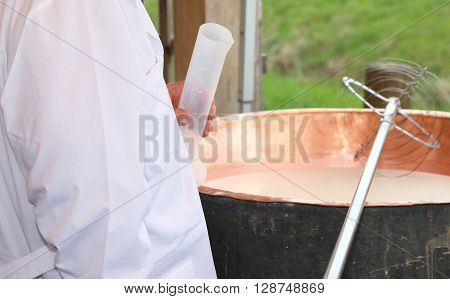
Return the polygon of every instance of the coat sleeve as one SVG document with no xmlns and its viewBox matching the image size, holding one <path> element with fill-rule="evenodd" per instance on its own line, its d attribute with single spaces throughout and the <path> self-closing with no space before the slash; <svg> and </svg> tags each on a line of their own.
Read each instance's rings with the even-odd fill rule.
<svg viewBox="0 0 450 299">
<path fill-rule="evenodd" d="M 9 136 L 17 158 L 27 179 L 29 201 L 35 206 L 37 227 L 46 244 L 56 252 L 55 267 L 63 278 L 81 278 L 104 277 L 107 270 L 105 263 L 114 259 L 114 254 L 119 255 L 119 248 L 108 252 L 107 246 L 113 230 L 117 239 L 123 231 L 111 227 L 111 214 L 124 218 L 123 211 L 113 211 L 116 207 L 148 187 L 141 172 L 138 157 L 138 142 L 136 104 L 133 96 L 139 97 L 130 81 L 139 83 L 137 58 L 124 45 L 134 43 L 119 3 L 125 1 L 103 1 L 78 0 L 74 1 L 30 1 L 35 3 L 27 14 L 27 20 L 20 31 L 12 26 L 8 54 L 9 64 L 6 83 L 1 103 Z M 134 223 L 123 223 L 132 231 Z M 138 207 L 145 213 L 146 205 Z"/>
</svg>

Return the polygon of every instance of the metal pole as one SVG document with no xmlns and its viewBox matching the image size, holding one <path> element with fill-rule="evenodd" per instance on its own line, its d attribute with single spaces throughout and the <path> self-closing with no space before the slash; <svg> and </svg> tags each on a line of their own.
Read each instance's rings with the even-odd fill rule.
<svg viewBox="0 0 450 299">
<path fill-rule="evenodd" d="M 385 141 L 388 134 L 392 127 L 392 123 L 400 105 L 399 99 L 394 98 L 390 98 L 385 110 L 372 149 L 370 153 L 357 189 L 350 207 L 348 211 L 342 228 L 329 263 L 325 274 L 324 278 L 329 279 L 333 279 L 340 278 L 345 265 L 352 241 L 356 232 L 365 202 Z"/>
<path fill-rule="evenodd" d="M 257 4 L 257 0 L 245 0 L 243 8 L 244 8 L 243 20 L 244 28 L 242 54 L 242 64 L 243 66 L 241 84 L 242 92 L 240 100 L 239 98 L 240 106 L 240 112 L 252 112 L 252 105 L 254 98 L 255 83 L 256 41 L 257 11 L 258 7 Z"/>
</svg>

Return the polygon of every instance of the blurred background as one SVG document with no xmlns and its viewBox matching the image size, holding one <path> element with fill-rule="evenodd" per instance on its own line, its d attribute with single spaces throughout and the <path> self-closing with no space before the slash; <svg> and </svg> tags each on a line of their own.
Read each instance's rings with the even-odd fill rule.
<svg viewBox="0 0 450 299">
<path fill-rule="evenodd" d="M 282 0 L 144 0 L 145 5 L 160 34 L 166 49 L 166 81 L 182 80 L 186 73 L 199 25 L 205 22 L 213 22 L 225 25 L 233 32 L 236 43 L 228 57 L 216 97 L 220 113 L 233 113 L 247 111 L 242 103 L 251 101 L 251 110 L 324 107 L 362 107 L 361 102 L 342 95 L 344 91 L 341 81 L 341 76 L 348 75 L 364 81 L 364 75 L 370 64 L 382 58 L 399 58 L 415 62 L 426 67 L 440 78 L 435 83 L 440 102 L 430 101 L 425 105 L 415 104 L 410 108 L 450 111 L 450 1 L 432 0 Z M 254 98 L 250 99 L 243 98 L 242 69 L 248 64 L 241 55 L 249 42 L 254 43 L 255 55 L 253 59 L 255 70 L 253 81 Z M 254 27 L 247 25 L 248 18 L 256 22 Z M 248 34 L 250 30 L 256 30 L 255 34 Z"/>
</svg>

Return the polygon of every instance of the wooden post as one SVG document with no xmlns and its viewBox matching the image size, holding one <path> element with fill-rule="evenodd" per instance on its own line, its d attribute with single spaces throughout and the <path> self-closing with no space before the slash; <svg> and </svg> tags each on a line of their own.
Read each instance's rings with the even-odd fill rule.
<svg viewBox="0 0 450 299">
<path fill-rule="evenodd" d="M 241 15 L 242 3 L 247 0 L 229 0 L 225 1 L 221 0 L 171 0 L 173 3 L 173 16 L 174 30 L 173 54 L 175 61 L 175 81 L 184 80 L 186 76 L 195 42 L 200 25 L 206 22 L 211 22 L 220 24 L 226 27 L 232 32 L 235 42 L 228 55 L 226 60 L 220 82 L 216 94 L 216 100 L 217 110 L 219 114 L 238 113 L 240 106 L 238 101 L 240 84 L 241 51 L 241 38 L 242 32 Z M 257 62 L 255 66 L 256 75 L 254 110 L 262 110 L 261 81 L 261 56 L 260 33 L 259 31 L 257 42 Z M 258 11 L 262 11 L 260 6 Z"/>
<path fill-rule="evenodd" d="M 175 36 L 174 43 L 175 65 L 175 77 L 176 81 L 183 80 L 185 79 L 191 58 L 199 28 L 205 21 L 205 0 L 174 0 L 174 32 Z"/>
<path fill-rule="evenodd" d="M 239 76 L 240 58 L 240 47 L 241 25 L 240 19 L 241 11 L 241 0 L 229 0 L 225 1 L 221 0 L 206 0 L 206 21 L 217 23 L 226 27 L 230 30 L 233 36 L 235 43 L 228 54 L 216 94 L 216 100 L 217 110 L 220 115 L 239 112 L 239 103 L 238 101 L 240 80 Z"/>
<path fill-rule="evenodd" d="M 252 109 L 255 111 L 260 111 L 264 108 L 262 92 L 262 78 L 264 62 L 263 63 L 262 48 L 262 16 L 263 18 L 262 11 L 262 0 L 258 0 L 258 17 L 257 36 L 256 52 L 255 75 L 255 95 Z"/>
</svg>

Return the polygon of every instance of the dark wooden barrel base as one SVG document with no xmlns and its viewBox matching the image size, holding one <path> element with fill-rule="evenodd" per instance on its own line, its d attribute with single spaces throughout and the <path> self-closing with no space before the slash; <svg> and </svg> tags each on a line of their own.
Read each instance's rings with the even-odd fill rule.
<svg viewBox="0 0 450 299">
<path fill-rule="evenodd" d="M 211 244 L 217 272 L 219 278 L 322 278 L 341 228 L 347 208 L 289 203 L 258 202 L 239 200 L 227 197 L 200 194 L 208 227 Z M 450 274 L 450 251 L 449 246 L 450 232 L 449 219 L 450 213 L 449 204 L 435 205 L 424 205 L 385 207 L 368 207 L 364 210 L 360 226 L 357 233 L 342 278 L 448 278 Z"/>
</svg>

